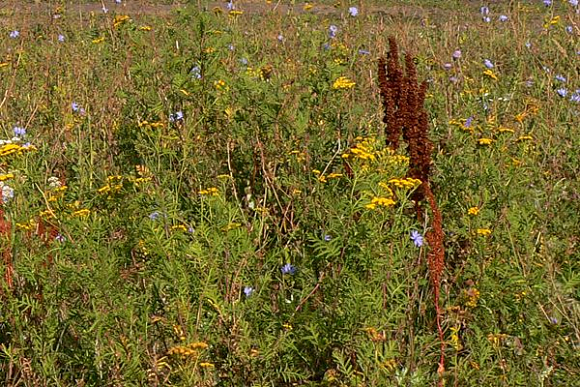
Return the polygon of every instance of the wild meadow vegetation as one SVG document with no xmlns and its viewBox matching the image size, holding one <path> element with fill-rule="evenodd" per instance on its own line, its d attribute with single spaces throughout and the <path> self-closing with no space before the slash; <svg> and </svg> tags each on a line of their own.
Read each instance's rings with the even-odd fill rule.
<svg viewBox="0 0 580 387">
<path fill-rule="evenodd" d="M 8 3 L 0 13 L 0 384 L 11 386 L 580 386 L 580 17 L 577 1 L 457 1 L 301 2 L 279 1 L 192 2 L 175 6 L 113 2 L 80 6 L 74 2 Z M 400 102 L 392 102 L 386 122 L 377 64 L 385 61 L 425 83 L 412 109 L 394 110 Z M 424 131 L 419 143 L 429 176 L 417 175 L 411 133 L 421 112 Z M 405 122 L 398 149 L 389 135 L 393 122 Z M 431 256 L 444 250 L 443 266 L 434 274 Z M 435 201 L 420 200 L 427 183 Z M 400 60 L 394 60 L 392 42 L 397 42 Z M 436 207 L 442 216 L 438 233 Z"/>
</svg>

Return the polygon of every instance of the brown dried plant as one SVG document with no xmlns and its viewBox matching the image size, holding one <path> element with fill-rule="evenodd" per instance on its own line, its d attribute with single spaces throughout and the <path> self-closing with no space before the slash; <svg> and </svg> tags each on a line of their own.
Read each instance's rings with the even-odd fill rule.
<svg viewBox="0 0 580 387">
<path fill-rule="evenodd" d="M 445 344 L 441 321 L 442 314 L 439 303 L 441 277 L 444 267 L 444 252 L 442 222 L 442 216 L 430 186 L 431 160 L 433 145 L 428 136 L 429 131 L 428 118 L 424 105 L 427 86 L 426 82 L 418 83 L 414 58 L 408 52 L 405 56 L 405 72 L 400 66 L 398 46 L 394 37 L 390 37 L 388 59 L 383 58 L 379 59 L 378 77 L 384 112 L 383 122 L 386 126 L 386 136 L 387 144 L 394 150 L 398 150 L 401 136 L 407 145 L 407 151 L 409 155 L 409 167 L 406 176 L 419 180 L 423 183 L 414 191 L 412 197 L 414 201 L 418 220 L 423 221 L 424 216 L 422 208 L 422 201 L 427 201 L 432 212 L 431 226 L 426 234 L 426 239 L 430 249 L 428 256 L 428 269 L 434 292 L 434 298 L 437 328 L 441 345 L 441 352 L 438 372 L 440 376 L 444 370 L 444 354 Z"/>
</svg>

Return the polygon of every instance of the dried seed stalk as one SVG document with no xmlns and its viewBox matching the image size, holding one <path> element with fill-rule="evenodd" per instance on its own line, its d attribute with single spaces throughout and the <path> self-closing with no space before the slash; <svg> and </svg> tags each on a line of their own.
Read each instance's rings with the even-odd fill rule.
<svg viewBox="0 0 580 387">
<path fill-rule="evenodd" d="M 422 183 L 411 196 L 414 201 L 418 220 L 423 221 L 423 211 L 421 204 L 426 198 L 432 213 L 431 228 L 426 234 L 426 239 L 430 249 L 428 256 L 428 268 L 434 292 L 434 300 L 436 312 L 437 327 L 441 344 L 441 354 L 438 371 L 440 375 L 444 370 L 444 354 L 445 344 L 441 321 L 442 314 L 439 303 L 441 277 L 444 267 L 444 253 L 442 221 L 442 216 L 430 186 L 431 160 L 433 145 L 428 136 L 429 129 L 427 113 L 424 108 L 427 86 L 426 82 L 418 83 L 417 78 L 417 73 L 413 57 L 409 54 L 405 55 L 405 72 L 400 68 L 398 47 L 394 37 L 389 37 L 389 50 L 388 61 L 384 58 L 379 59 L 378 68 L 378 78 L 384 113 L 383 121 L 386 126 L 386 134 L 387 144 L 394 150 L 398 149 L 401 136 L 407 145 L 407 149 L 409 156 L 409 168 L 407 172 L 407 177 L 419 179 Z"/>
</svg>

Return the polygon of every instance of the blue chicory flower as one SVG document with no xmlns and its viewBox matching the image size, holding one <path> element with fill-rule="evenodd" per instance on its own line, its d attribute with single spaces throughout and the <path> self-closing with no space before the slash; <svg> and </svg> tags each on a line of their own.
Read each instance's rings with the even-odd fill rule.
<svg viewBox="0 0 580 387">
<path fill-rule="evenodd" d="M 329 37 L 334 39 L 338 31 L 338 27 L 335 25 L 330 25 L 329 28 Z"/>
<path fill-rule="evenodd" d="M 415 230 L 411 231 L 411 235 L 410 237 L 416 247 L 422 247 L 424 242 L 423 236 L 418 232 L 418 231 Z"/>
<path fill-rule="evenodd" d="M 20 32 L 18 30 L 14 30 L 9 33 L 10 38 L 16 38 L 20 36 Z"/>
<path fill-rule="evenodd" d="M 182 121 L 184 116 L 182 111 L 178 111 L 169 115 L 169 121 L 172 122 Z"/>
<path fill-rule="evenodd" d="M 462 54 L 461 50 L 458 49 L 453 52 L 452 57 L 455 60 L 457 60 L 461 58 L 462 56 Z"/>
<path fill-rule="evenodd" d="M 567 81 L 565 77 L 559 74 L 557 74 L 556 76 L 555 74 L 555 79 L 560 82 L 565 83 Z"/>
<path fill-rule="evenodd" d="M 353 7 L 349 7 L 349 11 L 348 11 L 350 16 L 352 17 L 356 17 L 357 16 L 359 12 L 357 7 L 351 6 Z"/>
<path fill-rule="evenodd" d="M 15 126 L 13 129 L 14 134 L 15 136 L 20 138 L 25 136 L 26 134 L 26 129 L 21 127 Z"/>
<path fill-rule="evenodd" d="M 500 15 L 498 20 L 501 22 L 506 22 L 508 19 L 509 18 L 505 15 Z"/>
<path fill-rule="evenodd" d="M 566 97 L 568 93 L 568 90 L 564 88 L 561 88 L 556 90 L 557 94 L 561 97 Z"/>
<path fill-rule="evenodd" d="M 485 59 L 484 61 L 484 65 L 489 69 L 490 69 L 494 68 L 494 64 L 488 59 Z"/>
<path fill-rule="evenodd" d="M 251 296 L 253 294 L 254 290 L 254 288 L 249 286 L 245 286 L 243 290 L 243 292 L 247 298 Z"/>
<path fill-rule="evenodd" d="M 191 74 L 193 78 L 198 79 L 202 79 L 201 70 L 199 66 L 195 66 L 190 70 L 190 74 Z"/>
<path fill-rule="evenodd" d="M 282 266 L 281 270 L 282 274 L 287 275 L 287 274 L 291 275 L 295 274 L 297 268 L 289 263 L 288 263 L 283 266 Z"/>
</svg>

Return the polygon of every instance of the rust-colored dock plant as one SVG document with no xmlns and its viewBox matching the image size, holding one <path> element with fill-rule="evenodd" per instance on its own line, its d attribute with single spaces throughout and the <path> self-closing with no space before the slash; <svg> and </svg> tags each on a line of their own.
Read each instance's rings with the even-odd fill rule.
<svg viewBox="0 0 580 387">
<path fill-rule="evenodd" d="M 426 234 L 426 239 L 429 245 L 428 260 L 428 267 L 434 294 L 434 299 L 438 332 L 441 345 L 441 353 L 438 371 L 440 375 L 445 371 L 444 360 L 445 341 L 441 324 L 442 313 L 439 303 L 441 277 L 444 267 L 444 252 L 442 222 L 442 216 L 431 188 L 430 181 L 433 145 L 429 138 L 428 115 L 424 107 L 427 83 L 423 82 L 419 84 L 414 59 L 408 52 L 405 56 L 405 72 L 400 66 L 398 46 L 394 37 L 389 37 L 389 57 L 379 59 L 378 68 L 378 78 L 384 113 L 383 121 L 386 126 L 386 137 L 387 143 L 394 151 L 399 148 L 401 136 L 407 145 L 407 151 L 409 155 L 409 167 L 406 177 L 420 180 L 421 184 L 414 192 L 412 197 L 414 201 L 418 220 L 423 221 L 424 217 L 422 204 L 425 200 L 430 207 L 432 215 L 430 227 Z"/>
</svg>

